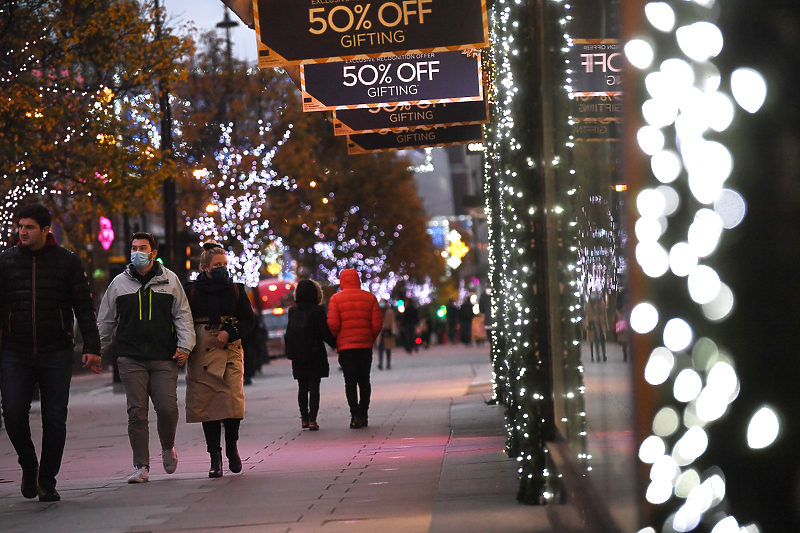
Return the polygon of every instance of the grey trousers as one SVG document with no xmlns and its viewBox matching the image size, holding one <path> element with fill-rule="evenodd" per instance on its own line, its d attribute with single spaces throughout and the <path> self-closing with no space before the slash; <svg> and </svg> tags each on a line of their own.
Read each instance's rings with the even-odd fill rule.
<svg viewBox="0 0 800 533">
<path fill-rule="evenodd" d="M 176 362 L 163 360 L 155 361 L 119 357 L 117 361 L 121 380 L 126 392 L 128 420 L 128 433 L 133 455 L 133 463 L 135 467 L 150 466 L 148 413 L 149 405 L 148 397 L 152 399 L 157 419 L 157 429 L 162 450 L 170 450 L 174 445 L 179 415 L 177 403 L 177 388 L 178 370 Z"/>
</svg>

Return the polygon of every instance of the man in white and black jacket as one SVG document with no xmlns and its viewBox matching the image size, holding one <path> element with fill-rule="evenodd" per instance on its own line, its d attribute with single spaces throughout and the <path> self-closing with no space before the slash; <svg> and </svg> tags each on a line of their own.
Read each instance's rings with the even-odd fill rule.
<svg viewBox="0 0 800 533">
<path fill-rule="evenodd" d="M 178 460 L 174 445 L 179 414 L 177 404 L 178 365 L 184 364 L 195 343 L 195 334 L 191 312 L 183 287 L 174 273 L 155 261 L 158 243 L 150 233 L 138 232 L 133 235 L 131 243 L 131 262 L 125 271 L 114 278 L 106 291 L 99 310 L 98 323 L 103 350 L 114 340 L 120 377 L 126 392 L 128 419 L 128 432 L 133 454 L 134 471 L 128 478 L 129 483 L 148 482 L 150 466 L 148 415 L 149 397 L 153 402 L 157 418 L 157 428 L 162 450 L 162 461 L 165 472 L 171 474 L 175 472 Z"/>
<path fill-rule="evenodd" d="M 41 501 L 58 501 L 61 497 L 56 489 L 56 477 L 60 469 L 66 438 L 66 426 L 70 385 L 74 360 L 74 316 L 76 316 L 83 338 L 83 364 L 97 373 L 101 371 L 100 343 L 92 297 L 86 274 L 76 254 L 58 245 L 50 229 L 52 218 L 50 211 L 44 205 L 32 204 L 22 208 L 15 216 L 19 234 L 19 243 L 0 254 L 0 322 L 2 329 L 0 350 L 2 405 L 8 436 L 18 455 L 18 461 L 23 471 L 21 489 L 23 496 L 30 499 L 38 496 Z M 34 389 L 37 382 L 41 392 L 42 443 L 41 461 L 38 461 L 31 433 L 29 416 Z"/>
</svg>

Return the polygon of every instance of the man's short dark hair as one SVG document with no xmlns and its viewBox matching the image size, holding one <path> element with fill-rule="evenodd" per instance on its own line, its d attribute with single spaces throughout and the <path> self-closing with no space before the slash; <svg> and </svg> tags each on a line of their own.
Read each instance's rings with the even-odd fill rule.
<svg viewBox="0 0 800 533">
<path fill-rule="evenodd" d="M 133 243 L 133 240 L 146 240 L 150 243 L 151 250 L 157 250 L 158 246 L 157 242 L 155 238 L 151 233 L 143 232 L 136 232 L 132 235 L 131 242 L 131 247 Z"/>
<path fill-rule="evenodd" d="M 29 204 L 20 209 L 15 220 L 18 222 L 22 219 L 33 219 L 39 224 L 40 228 L 51 226 L 52 220 L 52 215 L 49 209 L 43 205 L 39 204 Z"/>
</svg>

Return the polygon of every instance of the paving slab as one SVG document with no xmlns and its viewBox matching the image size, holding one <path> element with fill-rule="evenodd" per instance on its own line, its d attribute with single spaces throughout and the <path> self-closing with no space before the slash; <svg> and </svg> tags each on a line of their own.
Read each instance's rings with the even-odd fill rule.
<svg viewBox="0 0 800 533">
<path fill-rule="evenodd" d="M 66 450 L 58 484 L 63 501 L 49 504 L 23 499 L 18 489 L 20 473 L 15 454 L 4 432 L 0 429 L 0 531 L 32 533 L 156 532 L 303 533 L 447 533 L 452 532 L 549 533 L 546 510 L 516 503 L 517 476 L 514 463 L 504 455 L 503 408 L 484 404 L 491 391 L 488 347 L 441 346 L 411 354 L 395 353 L 392 371 L 372 372 L 373 394 L 368 428 L 350 430 L 342 377 L 335 359 L 331 357 L 331 377 L 323 381 L 318 433 L 301 429 L 289 361 L 273 360 L 246 390 L 246 417 L 241 426 L 239 447 L 243 460 L 243 473 L 208 479 L 209 461 L 200 424 L 179 423 L 176 446 L 179 456 L 178 472 L 167 476 L 161 467 L 153 411 L 151 415 L 151 480 L 146 484 L 128 485 L 124 479 L 133 470 L 126 428 L 125 399 L 119 387 L 109 383 L 110 376 L 75 375 L 72 388 Z M 39 406 L 35 404 L 30 415 L 35 443 L 41 439 Z M 181 376 L 178 394 L 182 418 L 185 389 Z"/>
</svg>

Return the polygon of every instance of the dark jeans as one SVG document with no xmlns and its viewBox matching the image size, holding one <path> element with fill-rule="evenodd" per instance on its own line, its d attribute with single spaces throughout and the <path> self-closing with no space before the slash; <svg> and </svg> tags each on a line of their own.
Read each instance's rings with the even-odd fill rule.
<svg viewBox="0 0 800 533">
<path fill-rule="evenodd" d="M 307 421 L 316 421 L 319 409 L 320 399 L 320 392 L 321 378 L 317 377 L 311 377 L 298 379 L 298 403 L 302 420 Z"/>
<path fill-rule="evenodd" d="M 0 371 L 0 389 L 2 393 L 2 407 L 8 436 L 18 455 L 18 462 L 26 472 L 39 467 L 39 484 L 55 488 L 57 475 L 60 469 L 66 438 L 66 424 L 73 363 L 73 349 L 34 356 L 17 352 L 3 351 Z M 39 463 L 31 435 L 29 415 L 36 382 L 40 388 L 42 429 L 41 461 Z"/>
<path fill-rule="evenodd" d="M 216 421 L 202 422 L 203 429 L 207 445 L 207 452 L 212 453 L 221 450 L 221 441 L 222 427 L 224 424 L 225 430 L 226 452 L 228 453 L 237 447 L 241 419 L 233 419 L 229 418 L 221 421 Z"/>
<path fill-rule="evenodd" d="M 606 340 L 602 327 L 592 322 L 589 323 L 589 328 L 593 333 L 593 341 L 590 345 L 591 360 L 594 361 L 596 353 L 598 363 L 600 360 L 601 349 L 602 347 L 602 360 L 607 361 L 606 352 Z"/>
<path fill-rule="evenodd" d="M 345 382 L 345 391 L 351 415 L 355 417 L 367 417 L 371 393 L 370 374 L 372 359 L 372 348 L 356 349 L 343 350 L 339 352 L 339 362 L 342 368 Z"/>
</svg>

